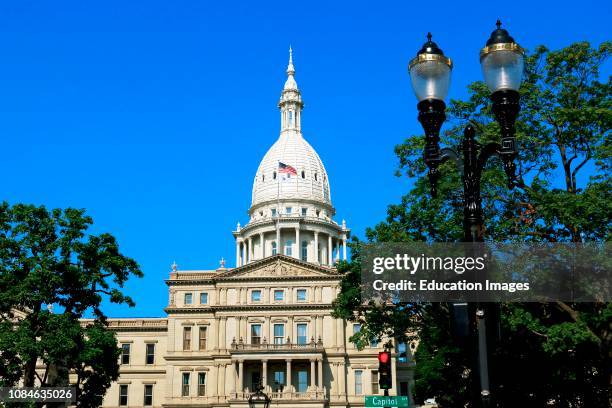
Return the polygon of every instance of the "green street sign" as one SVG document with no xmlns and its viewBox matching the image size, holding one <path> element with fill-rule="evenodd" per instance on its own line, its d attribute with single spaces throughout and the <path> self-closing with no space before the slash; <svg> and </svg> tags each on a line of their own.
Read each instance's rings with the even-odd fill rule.
<svg viewBox="0 0 612 408">
<path fill-rule="evenodd" d="M 380 396 L 365 396 L 365 407 L 368 408 L 380 407 L 391 408 L 409 408 L 409 401 L 407 396 Z"/>
</svg>

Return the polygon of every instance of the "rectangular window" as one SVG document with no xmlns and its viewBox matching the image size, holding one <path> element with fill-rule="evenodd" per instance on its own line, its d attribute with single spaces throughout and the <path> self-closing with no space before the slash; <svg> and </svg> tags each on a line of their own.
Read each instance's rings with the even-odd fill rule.
<svg viewBox="0 0 612 408">
<path fill-rule="evenodd" d="M 182 375 L 182 386 L 181 395 L 184 397 L 189 396 L 190 392 L 189 388 L 190 386 L 190 373 L 184 372 Z"/>
<path fill-rule="evenodd" d="M 251 344 L 260 344 L 261 342 L 261 324 L 252 324 L 251 327 Z"/>
<path fill-rule="evenodd" d="M 406 382 L 400 382 L 400 395 L 403 396 L 407 396 L 409 395 L 408 388 L 408 383 Z"/>
<path fill-rule="evenodd" d="M 360 332 L 361 330 L 361 324 L 357 323 L 353 324 L 353 334 L 356 334 Z"/>
<path fill-rule="evenodd" d="M 306 216 L 307 214 L 307 208 L 302 208 L 301 211 L 302 216 Z"/>
<path fill-rule="evenodd" d="M 306 289 L 298 289 L 296 293 L 297 299 L 298 302 L 302 302 L 306 301 Z"/>
<path fill-rule="evenodd" d="M 298 325 L 297 323 L 297 338 L 298 344 L 307 344 L 308 341 L 307 336 L 307 324 L 303 323 L 299 323 Z"/>
<path fill-rule="evenodd" d="M 206 393 L 206 373 L 198 373 L 198 396 L 204 396 Z"/>
<path fill-rule="evenodd" d="M 257 389 L 257 388 L 261 383 L 262 379 L 261 378 L 261 373 L 257 371 L 256 372 L 252 372 L 251 377 L 251 389 Z"/>
<path fill-rule="evenodd" d="M 184 327 L 183 332 L 183 350 L 191 350 L 191 327 Z"/>
<path fill-rule="evenodd" d="M 272 242 L 271 245 L 272 246 L 272 250 L 271 251 L 273 256 L 276 255 L 277 255 L 277 246 L 276 242 Z"/>
<path fill-rule="evenodd" d="M 362 370 L 355 370 L 354 375 L 355 373 L 355 394 L 358 395 L 362 395 L 363 393 L 363 389 L 362 374 L 363 374 Z"/>
<path fill-rule="evenodd" d="M 370 341 L 370 347 L 374 348 L 378 347 L 378 340 L 376 339 L 374 339 Z"/>
<path fill-rule="evenodd" d="M 128 404 L 128 385 L 126 384 L 121 384 L 119 387 L 119 405 L 122 406 L 127 406 Z"/>
<path fill-rule="evenodd" d="M 146 364 L 154 364 L 155 358 L 155 344 L 151 343 L 147 343 L 146 346 Z"/>
<path fill-rule="evenodd" d="M 199 350 L 206 350 L 207 334 L 207 327 L 199 327 Z"/>
<path fill-rule="evenodd" d="M 302 241 L 301 254 L 301 260 L 303 261 L 307 261 L 308 259 L 308 242 L 306 241 Z"/>
<path fill-rule="evenodd" d="M 285 344 L 284 343 L 284 324 L 274 324 L 274 344 L 279 345 Z"/>
<path fill-rule="evenodd" d="M 298 383 L 297 392 L 306 392 L 308 387 L 308 372 L 305 370 L 299 370 L 298 373 Z"/>
<path fill-rule="evenodd" d="M 254 302 L 260 302 L 261 300 L 261 290 L 252 290 L 251 295 L 251 301 Z"/>
<path fill-rule="evenodd" d="M 149 384 L 145 384 L 144 389 L 144 406 L 152 406 L 153 404 L 153 385 Z"/>
<path fill-rule="evenodd" d="M 121 347 L 122 347 L 121 362 L 121 363 L 126 365 L 129 364 L 130 364 L 130 344 L 122 344 Z"/>
<path fill-rule="evenodd" d="M 275 217 L 277 214 L 277 210 L 275 209 L 271 209 L 271 213 L 272 217 Z"/>
<path fill-rule="evenodd" d="M 286 207 L 286 214 L 291 214 L 292 212 L 292 207 Z"/>
<path fill-rule="evenodd" d="M 185 305 L 189 305 L 192 304 L 192 293 L 185 293 L 184 298 L 184 303 Z"/>
<path fill-rule="evenodd" d="M 281 392 L 285 383 L 285 372 L 283 371 L 275 371 L 274 374 L 274 378 L 275 392 Z"/>
<path fill-rule="evenodd" d="M 374 394 L 378 394 L 379 392 L 379 382 L 378 371 L 372 371 L 371 374 L 371 379 L 372 393 Z"/>
<path fill-rule="evenodd" d="M 208 304 L 208 293 L 204 292 L 202 293 L 200 293 L 200 304 L 205 305 L 203 304 Z"/>
<path fill-rule="evenodd" d="M 274 301 L 283 301 L 284 297 L 284 291 L 282 290 L 275 290 L 274 293 Z"/>
</svg>

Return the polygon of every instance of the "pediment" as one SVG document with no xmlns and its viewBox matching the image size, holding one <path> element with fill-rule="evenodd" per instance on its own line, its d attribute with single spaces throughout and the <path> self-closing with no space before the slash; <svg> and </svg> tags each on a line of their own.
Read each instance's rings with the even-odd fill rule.
<svg viewBox="0 0 612 408">
<path fill-rule="evenodd" d="M 336 277 L 340 275 L 333 269 L 319 266 L 281 255 L 277 255 L 261 260 L 253 262 L 217 276 L 216 280 L 222 280 L 226 279 L 230 280 L 239 279 L 283 278 L 289 278 L 310 277 L 314 278 L 329 277 Z"/>
</svg>

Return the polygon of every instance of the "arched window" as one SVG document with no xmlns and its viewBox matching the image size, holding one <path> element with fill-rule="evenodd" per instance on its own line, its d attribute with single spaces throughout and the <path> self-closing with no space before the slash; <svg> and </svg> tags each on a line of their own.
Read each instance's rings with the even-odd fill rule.
<svg viewBox="0 0 612 408">
<path fill-rule="evenodd" d="M 275 241 L 274 241 L 271 243 L 272 255 L 277 255 L 277 245 Z"/>
<path fill-rule="evenodd" d="M 303 169 L 301 172 L 301 176 L 304 180 L 305 176 L 305 172 Z"/>
<path fill-rule="evenodd" d="M 290 127 L 293 126 L 293 111 L 289 111 L 289 125 Z"/>
<path fill-rule="evenodd" d="M 315 171 L 314 176 L 315 181 L 319 180 L 318 179 L 318 176 L 316 172 Z"/>
<path fill-rule="evenodd" d="M 262 182 L 265 181 L 265 176 L 266 175 L 262 174 Z"/>
<path fill-rule="evenodd" d="M 292 244 L 293 244 L 292 240 L 287 240 L 285 244 L 285 255 L 288 256 L 292 256 Z"/>
<path fill-rule="evenodd" d="M 274 171 L 273 174 L 273 179 L 276 179 L 276 171 Z"/>
</svg>

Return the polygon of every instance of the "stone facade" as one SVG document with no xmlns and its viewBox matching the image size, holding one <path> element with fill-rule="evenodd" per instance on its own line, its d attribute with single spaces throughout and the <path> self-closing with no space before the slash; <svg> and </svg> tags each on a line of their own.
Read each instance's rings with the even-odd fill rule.
<svg viewBox="0 0 612 408">
<path fill-rule="evenodd" d="M 295 70 L 290 56 L 287 80 L 281 96 L 281 135 L 265 156 L 255 176 L 249 222 L 242 228 L 239 223 L 233 234 L 236 241 L 236 268 L 226 268 L 224 260 L 217 270 L 182 271 L 174 264 L 167 281 L 168 293 L 167 317 L 156 319 L 110 319 L 109 323 L 122 347 L 120 377 L 110 388 L 104 400 L 104 407 L 247 407 L 249 395 L 257 384 L 262 384 L 274 407 L 298 407 L 311 408 L 364 406 L 364 395 L 380 394 L 377 377 L 378 355 L 387 338 L 360 351 L 348 340 L 360 326 L 331 317 L 333 301 L 339 293 L 342 276 L 336 270 L 335 261 L 347 258 L 346 242 L 351 232 L 344 221 L 340 224 L 335 222 L 327 173 L 318 155 L 301 135 L 301 95 L 294 77 Z M 392 354 L 393 395 L 408 395 L 412 388 L 413 362 L 408 348 L 396 344 Z M 292 168 L 281 172 L 281 163 Z"/>
</svg>

